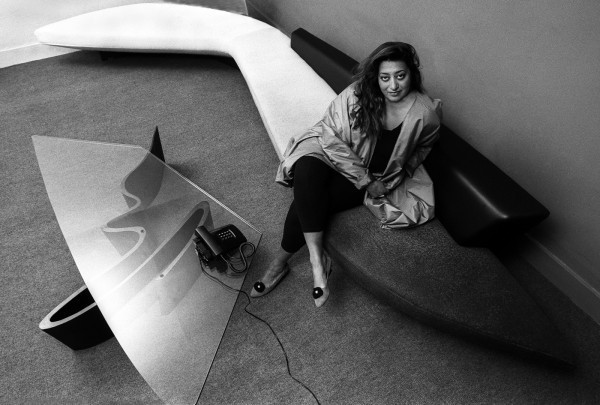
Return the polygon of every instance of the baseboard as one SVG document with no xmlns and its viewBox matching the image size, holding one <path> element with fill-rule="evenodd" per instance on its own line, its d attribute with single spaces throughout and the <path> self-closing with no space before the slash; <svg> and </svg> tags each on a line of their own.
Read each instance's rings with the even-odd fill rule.
<svg viewBox="0 0 600 405">
<path fill-rule="evenodd" d="M 600 324 L 600 291 L 593 285 L 543 245 L 531 236 L 527 235 L 520 240 L 518 255 L 528 262 L 568 297 L 581 309 L 589 315 L 596 323 Z"/>
<path fill-rule="evenodd" d="M 78 50 L 73 49 L 54 47 L 37 43 L 34 43 L 8 49 L 0 50 L 0 68 L 3 68 L 19 64 L 56 56 L 77 51 Z"/>
</svg>

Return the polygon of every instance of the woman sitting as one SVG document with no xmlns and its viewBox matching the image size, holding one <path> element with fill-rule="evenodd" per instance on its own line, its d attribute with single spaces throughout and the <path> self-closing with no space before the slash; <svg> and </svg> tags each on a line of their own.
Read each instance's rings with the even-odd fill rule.
<svg viewBox="0 0 600 405">
<path fill-rule="evenodd" d="M 421 224 L 433 218 L 433 186 L 429 177 L 421 164 L 437 139 L 440 126 L 439 100 L 431 100 L 423 91 L 419 59 L 412 45 L 399 42 L 389 42 L 381 45 L 359 64 L 354 82 L 332 101 L 322 120 L 297 139 L 291 139 L 277 173 L 277 182 L 293 188 L 294 198 L 286 217 L 280 249 L 264 275 L 254 285 L 251 295 L 257 297 L 271 292 L 290 270 L 287 263 L 291 256 L 306 244 L 308 248 L 313 275 L 313 298 L 317 307 L 323 306 L 329 296 L 328 280 L 331 270 L 331 260 L 323 247 L 323 233 L 331 214 L 364 204 L 381 219 L 383 228 L 407 227 Z"/>
</svg>

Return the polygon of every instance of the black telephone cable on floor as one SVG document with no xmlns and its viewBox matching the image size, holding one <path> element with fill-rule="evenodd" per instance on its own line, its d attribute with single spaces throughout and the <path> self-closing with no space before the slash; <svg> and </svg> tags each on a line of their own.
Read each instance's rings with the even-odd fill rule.
<svg viewBox="0 0 600 405">
<path fill-rule="evenodd" d="M 228 266 L 232 272 L 237 274 L 241 274 L 245 272 L 248 268 L 248 263 L 247 259 L 252 256 L 255 252 L 256 248 L 252 243 L 248 242 L 244 242 L 239 246 L 237 250 L 238 256 L 236 256 L 236 253 L 225 253 L 219 256 Z M 243 251 L 247 248 L 249 248 L 249 252 Z M 236 266 L 241 264 L 241 267 L 236 267 Z"/>
<path fill-rule="evenodd" d="M 247 298 L 248 302 L 244 308 L 244 311 L 256 319 L 268 326 L 272 333 L 275 337 L 284 355 L 286 363 L 287 371 L 288 375 L 310 393 L 313 397 L 318 405 L 322 405 L 312 390 L 301 381 L 294 377 L 291 372 L 290 368 L 289 359 L 286 351 L 280 339 L 275 331 L 267 321 L 254 314 L 248 310 L 248 307 L 252 302 L 251 298 L 245 291 L 233 288 L 224 283 L 220 280 L 210 274 L 206 271 L 204 263 L 201 262 L 201 267 L 204 274 L 214 281 L 220 284 L 221 286 L 230 291 L 241 293 Z"/>
</svg>

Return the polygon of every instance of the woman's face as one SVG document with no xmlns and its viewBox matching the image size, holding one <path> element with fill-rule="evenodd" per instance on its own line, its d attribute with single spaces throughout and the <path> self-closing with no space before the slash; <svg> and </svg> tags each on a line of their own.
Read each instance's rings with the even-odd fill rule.
<svg viewBox="0 0 600 405">
<path fill-rule="evenodd" d="M 396 103 L 400 101 L 409 94 L 411 86 L 411 81 L 410 72 L 406 63 L 399 61 L 383 61 L 379 67 L 378 81 L 380 89 L 386 101 L 387 102 Z"/>
</svg>

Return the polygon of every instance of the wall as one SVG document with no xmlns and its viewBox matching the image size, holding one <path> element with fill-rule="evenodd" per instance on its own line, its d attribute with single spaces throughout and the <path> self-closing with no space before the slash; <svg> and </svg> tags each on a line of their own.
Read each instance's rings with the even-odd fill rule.
<svg viewBox="0 0 600 405">
<path fill-rule="evenodd" d="M 444 118 L 447 125 L 460 134 L 550 209 L 552 216 L 529 233 L 529 245 L 523 248 L 523 256 L 536 262 L 539 269 L 563 287 L 574 281 L 600 306 L 600 169 L 600 79 L 600 3 L 595 0 L 429 0 L 410 1 L 402 0 L 250 0 L 248 8 L 288 33 L 299 27 L 306 29 L 359 60 L 384 41 L 397 40 L 413 43 L 421 56 L 426 87 L 430 94 L 444 100 Z M 571 297 L 577 299 L 578 291 L 569 291 Z"/>
</svg>

